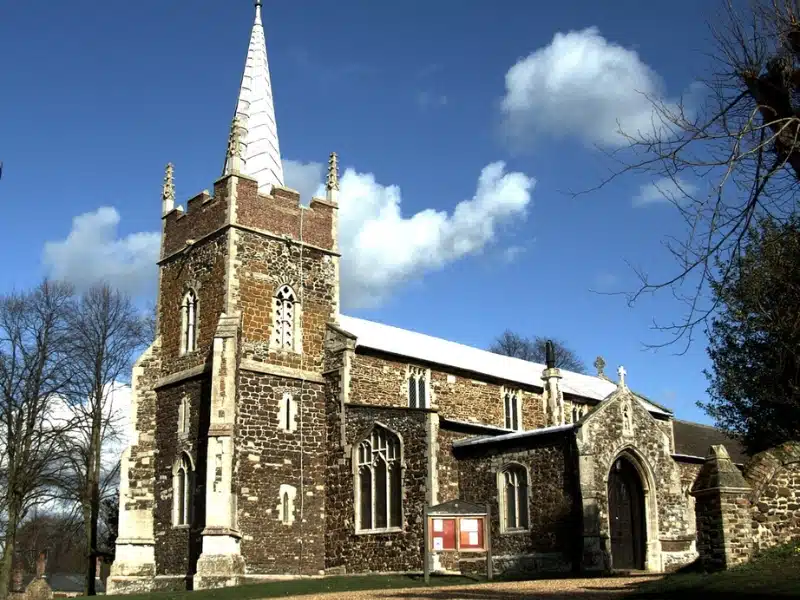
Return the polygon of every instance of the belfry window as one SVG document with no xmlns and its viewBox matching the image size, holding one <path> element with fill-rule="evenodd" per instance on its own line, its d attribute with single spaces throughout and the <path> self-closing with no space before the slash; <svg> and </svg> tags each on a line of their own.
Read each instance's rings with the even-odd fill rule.
<svg viewBox="0 0 800 600">
<path fill-rule="evenodd" d="M 428 399 L 427 370 L 417 367 L 410 366 L 408 373 L 408 404 L 409 408 L 426 408 L 429 406 Z"/>
<path fill-rule="evenodd" d="M 272 339 L 272 346 L 277 349 L 282 350 L 288 350 L 292 351 L 296 350 L 296 334 L 295 329 L 296 321 L 297 301 L 295 293 L 289 285 L 283 285 L 278 290 L 274 298 L 274 317 Z"/>
<path fill-rule="evenodd" d="M 356 477 L 355 488 L 356 528 L 359 532 L 382 531 L 390 529 L 400 529 L 402 525 L 402 471 L 401 444 L 398 436 L 380 426 L 376 426 L 368 438 L 361 442 L 356 449 Z"/>
<path fill-rule="evenodd" d="M 506 429 L 521 430 L 520 407 L 520 394 L 519 390 L 505 389 L 503 391 L 504 413 L 504 426 Z"/>
<path fill-rule="evenodd" d="M 500 471 L 498 479 L 498 490 L 500 503 L 501 531 L 508 532 L 528 530 L 529 524 L 528 487 L 527 471 L 522 465 L 509 465 Z"/>
<path fill-rule="evenodd" d="M 196 351 L 197 343 L 197 326 L 198 304 L 197 296 L 194 290 L 188 290 L 184 296 L 181 306 L 181 320 L 182 324 L 181 337 L 181 353 L 183 354 Z"/>
<path fill-rule="evenodd" d="M 176 463 L 173 469 L 173 523 L 177 526 L 181 526 L 190 524 L 191 518 L 191 500 L 193 488 L 193 474 L 192 463 L 188 456 L 184 453 Z"/>
</svg>

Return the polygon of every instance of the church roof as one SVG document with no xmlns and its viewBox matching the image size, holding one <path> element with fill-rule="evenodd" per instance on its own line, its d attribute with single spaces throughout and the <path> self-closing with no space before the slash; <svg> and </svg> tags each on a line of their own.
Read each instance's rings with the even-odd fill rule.
<svg viewBox="0 0 800 600">
<path fill-rule="evenodd" d="M 507 381 L 541 388 L 543 384 L 541 377 L 545 365 L 497 354 L 458 343 L 395 327 L 362 319 L 341 315 L 339 322 L 342 329 L 356 336 L 358 346 L 481 374 Z M 562 370 L 561 385 L 563 392 L 592 400 L 603 400 L 618 389 L 616 383 L 603 378 Z M 649 412 L 664 415 L 671 413 L 642 398 L 638 398 Z"/>
<path fill-rule="evenodd" d="M 731 438 L 722 430 L 706 425 L 675 419 L 673 423 L 673 430 L 676 455 L 681 455 L 690 458 L 705 458 L 711 445 L 724 445 L 735 464 L 743 464 L 747 458 L 742 445 L 736 440 Z"/>
<path fill-rule="evenodd" d="M 256 13 L 243 74 L 234 118 L 240 127 L 241 156 L 243 165 L 242 173 L 257 180 L 260 192 L 268 194 L 273 186 L 284 186 L 284 180 L 278 138 L 271 81 L 268 62 L 265 36 L 261 16 L 261 1 L 256 2 Z M 229 155 L 222 173 L 231 172 Z"/>
</svg>

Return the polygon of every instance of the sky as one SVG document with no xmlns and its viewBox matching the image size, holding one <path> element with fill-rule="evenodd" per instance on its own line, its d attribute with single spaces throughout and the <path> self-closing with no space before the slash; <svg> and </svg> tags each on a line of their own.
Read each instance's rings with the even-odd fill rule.
<svg viewBox="0 0 800 600">
<path fill-rule="evenodd" d="M 564 340 L 589 366 L 602 354 L 612 375 L 624 364 L 629 385 L 685 419 L 710 422 L 695 402 L 706 400 L 708 361 L 702 336 L 682 355 L 683 345 L 653 351 L 645 346 L 669 340 L 652 325 L 681 319 L 682 308 L 667 291 L 629 305 L 621 294 L 638 288 L 633 266 L 664 278 L 677 270 L 663 246 L 664 236 L 684 231 L 676 209 L 663 196 L 670 191 L 651 177 L 630 173 L 590 193 L 614 167 L 607 153 L 625 145 L 617 130 L 633 131 L 652 122 L 651 97 L 670 103 L 688 94 L 708 68 L 714 0 L 678 0 L 670 6 L 626 0 L 602 3 L 576 0 L 545 4 L 528 0 L 406 0 L 402 2 L 265 0 L 263 15 L 286 184 L 309 198 L 322 180 L 329 152 L 339 153 L 343 312 L 484 348 L 505 329 Z M 0 159 L 4 165 L 0 188 L 0 294 L 29 287 L 46 275 L 68 279 L 80 287 L 104 277 L 146 303 L 154 298 L 160 223 L 160 193 L 165 163 L 174 162 L 178 204 L 212 186 L 220 174 L 254 15 L 251 0 L 175 0 L 35 2 L 0 0 Z"/>
</svg>

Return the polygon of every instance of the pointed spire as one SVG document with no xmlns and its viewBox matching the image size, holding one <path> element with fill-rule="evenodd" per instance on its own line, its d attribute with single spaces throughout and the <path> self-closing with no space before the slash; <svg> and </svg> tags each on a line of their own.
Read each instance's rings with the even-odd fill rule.
<svg viewBox="0 0 800 600">
<path fill-rule="evenodd" d="M 256 13 L 235 114 L 239 121 L 241 150 L 241 172 L 258 180 L 260 193 L 268 193 L 274 185 L 284 186 L 283 172 L 276 125 L 271 82 L 267 56 L 265 36 L 261 18 L 261 0 L 255 2 Z M 227 156 L 224 173 L 231 172 Z"/>
<path fill-rule="evenodd" d="M 162 191 L 162 215 L 165 215 L 174 209 L 175 198 L 174 177 L 174 167 L 172 163 L 168 163 L 166 166 Z"/>
<path fill-rule="evenodd" d="M 326 197 L 328 201 L 334 202 L 338 201 L 339 182 L 338 175 L 338 158 L 336 153 L 332 152 L 329 157 L 328 170 L 326 180 Z"/>
</svg>

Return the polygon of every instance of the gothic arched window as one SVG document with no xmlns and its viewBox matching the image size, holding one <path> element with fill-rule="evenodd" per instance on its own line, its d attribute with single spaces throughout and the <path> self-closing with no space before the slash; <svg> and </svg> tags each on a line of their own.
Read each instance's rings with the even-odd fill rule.
<svg viewBox="0 0 800 600">
<path fill-rule="evenodd" d="M 191 500 L 193 488 L 193 470 L 190 458 L 184 453 L 176 463 L 173 469 L 173 523 L 177 526 L 186 525 L 190 524 L 191 518 Z"/>
<path fill-rule="evenodd" d="M 512 464 L 503 468 L 498 475 L 498 484 L 501 524 L 501 531 L 518 531 L 527 530 L 529 526 L 528 483 L 527 471 L 522 465 Z"/>
<path fill-rule="evenodd" d="M 283 285 L 278 290 L 274 298 L 274 317 L 272 339 L 272 346 L 280 350 L 295 350 L 295 330 L 297 303 L 297 299 L 295 294 L 291 287 L 287 285 Z"/>
<path fill-rule="evenodd" d="M 503 392 L 504 404 L 504 427 L 507 429 L 511 429 L 516 431 L 521 429 L 520 424 L 520 394 L 518 390 L 509 389 L 505 388 Z"/>
<path fill-rule="evenodd" d="M 428 408 L 427 370 L 417 367 L 410 366 L 408 374 L 408 404 L 409 408 Z"/>
<path fill-rule="evenodd" d="M 355 486 L 356 528 L 360 531 L 379 531 L 402 528 L 402 471 L 401 442 L 398 436 L 382 427 L 376 426 L 368 438 L 362 441 L 356 448 L 357 467 Z"/>
<path fill-rule="evenodd" d="M 196 351 L 197 343 L 197 327 L 198 301 L 196 293 L 191 289 L 186 292 L 183 298 L 181 306 L 181 320 L 182 324 L 181 335 L 181 353 L 183 354 Z"/>
</svg>

